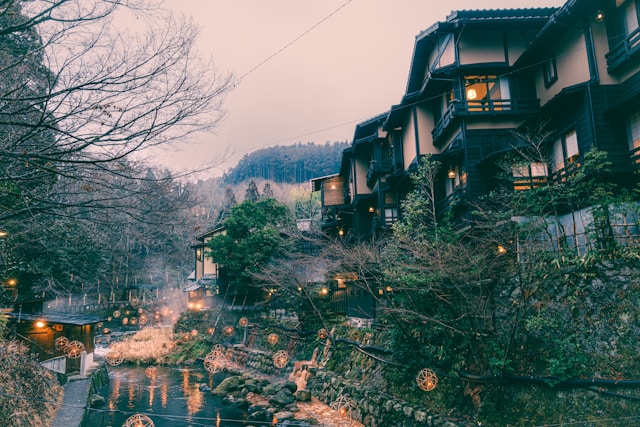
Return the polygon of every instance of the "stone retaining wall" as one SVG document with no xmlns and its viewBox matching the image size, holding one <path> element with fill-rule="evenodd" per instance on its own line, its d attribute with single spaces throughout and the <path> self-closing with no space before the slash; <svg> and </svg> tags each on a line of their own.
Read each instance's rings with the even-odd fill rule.
<svg viewBox="0 0 640 427">
<path fill-rule="evenodd" d="M 368 387 L 361 383 L 343 379 L 333 372 L 322 369 L 323 368 L 310 368 L 312 375 L 308 380 L 307 387 L 314 397 L 330 406 L 335 402 L 339 396 L 349 399 L 351 417 L 368 427 L 469 427 L 475 424 L 454 420 L 434 413 L 424 408 L 416 408 L 403 401 L 378 390 Z M 233 348 L 231 357 L 233 361 L 256 371 L 287 378 L 292 370 L 292 360 L 284 369 L 279 369 L 274 366 L 271 352 L 245 348 L 244 346 L 238 346 Z"/>
</svg>

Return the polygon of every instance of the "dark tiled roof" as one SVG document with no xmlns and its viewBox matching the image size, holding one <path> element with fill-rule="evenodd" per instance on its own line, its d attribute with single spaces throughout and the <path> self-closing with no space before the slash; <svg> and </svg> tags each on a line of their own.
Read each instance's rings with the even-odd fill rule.
<svg viewBox="0 0 640 427">
<path fill-rule="evenodd" d="M 50 323 L 54 323 L 67 324 L 81 326 L 100 322 L 105 320 L 104 316 L 86 314 L 68 313 L 44 313 L 38 314 L 11 312 L 6 314 L 8 318 L 35 321 L 41 320 Z"/>
</svg>

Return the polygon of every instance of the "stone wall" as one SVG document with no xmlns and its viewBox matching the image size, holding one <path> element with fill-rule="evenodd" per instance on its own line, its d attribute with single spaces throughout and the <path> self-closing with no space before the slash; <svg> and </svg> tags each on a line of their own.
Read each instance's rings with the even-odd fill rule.
<svg viewBox="0 0 640 427">
<path fill-rule="evenodd" d="M 401 400 L 387 394 L 382 390 L 378 390 L 356 381 L 343 379 L 335 373 L 319 367 L 310 367 L 311 375 L 306 386 L 317 399 L 332 407 L 339 400 L 347 404 L 351 417 L 368 427 L 467 427 L 475 425 L 436 414 L 424 408 L 416 408 Z M 232 352 L 232 360 L 237 363 L 253 370 L 271 375 L 287 378 L 292 370 L 293 360 L 283 369 L 279 369 L 274 366 L 271 352 L 247 348 L 243 346 L 235 346 Z"/>
</svg>

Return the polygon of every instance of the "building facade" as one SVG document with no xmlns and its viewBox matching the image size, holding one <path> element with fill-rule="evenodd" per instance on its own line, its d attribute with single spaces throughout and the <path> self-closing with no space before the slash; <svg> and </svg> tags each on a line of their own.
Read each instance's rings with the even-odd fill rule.
<svg viewBox="0 0 640 427">
<path fill-rule="evenodd" d="M 611 178 L 620 188 L 637 185 L 640 165 L 640 0 L 570 0 L 559 8 L 543 8 L 455 11 L 416 36 L 406 90 L 399 104 L 391 106 L 389 110 L 356 126 L 351 146 L 343 152 L 341 168 L 338 174 L 312 180 L 312 191 L 322 191 L 324 232 L 347 239 L 368 239 L 384 231 L 402 216 L 400 203 L 412 189 L 410 175 L 427 154 L 441 165 L 435 182 L 436 210 L 439 217 L 452 211 L 459 227 L 465 227 L 470 220 L 472 202 L 494 190 L 509 185 L 513 191 L 527 190 L 543 182 L 560 182 L 579 168 L 586 153 L 593 149 L 604 151 L 611 166 Z M 528 150 L 538 156 L 525 156 L 506 173 L 512 175 L 505 182 L 502 160 L 507 153 L 520 154 Z"/>
</svg>

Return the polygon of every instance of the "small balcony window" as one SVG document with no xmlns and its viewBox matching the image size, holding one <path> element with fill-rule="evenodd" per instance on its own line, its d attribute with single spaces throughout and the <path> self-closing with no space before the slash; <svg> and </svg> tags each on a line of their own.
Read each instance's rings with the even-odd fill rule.
<svg viewBox="0 0 640 427">
<path fill-rule="evenodd" d="M 558 79 L 556 62 L 555 57 L 550 57 L 543 65 L 543 74 L 544 84 L 546 88 L 550 87 Z"/>
<path fill-rule="evenodd" d="M 465 98 L 470 112 L 477 111 L 498 111 L 510 109 L 510 95 L 509 82 L 506 77 L 498 77 L 494 75 L 475 75 L 465 77 Z"/>
<path fill-rule="evenodd" d="M 513 187 L 515 191 L 524 191 L 539 187 L 545 183 L 548 175 L 547 165 L 543 162 L 535 162 L 528 164 L 521 164 L 513 165 L 512 167 Z"/>
</svg>

